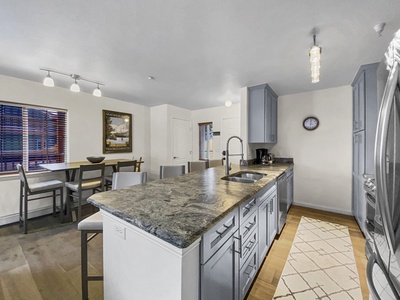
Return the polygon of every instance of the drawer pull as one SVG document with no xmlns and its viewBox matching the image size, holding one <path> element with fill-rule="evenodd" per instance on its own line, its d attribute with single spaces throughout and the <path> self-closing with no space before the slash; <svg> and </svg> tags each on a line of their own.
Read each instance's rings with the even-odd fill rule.
<svg viewBox="0 0 400 300">
<path fill-rule="evenodd" d="M 213 247 L 229 232 L 235 225 L 234 218 L 233 218 L 228 221 L 230 221 L 230 225 L 223 224 L 224 230 L 222 231 L 217 230 L 215 231 L 218 235 L 211 243 L 211 247 Z"/>
<path fill-rule="evenodd" d="M 256 265 L 249 265 L 246 269 L 246 271 L 244 273 L 250 278 L 252 278 L 254 276 L 256 269 Z M 247 271 L 249 268 L 250 266 L 250 270 L 248 271 Z"/>
<path fill-rule="evenodd" d="M 234 236 L 234 240 L 235 239 L 239 241 L 239 251 L 238 251 L 235 249 L 234 251 L 240 255 L 240 258 L 242 258 L 242 240 L 241 236 L 238 237 Z"/>
<path fill-rule="evenodd" d="M 247 211 L 251 210 L 251 209 L 255 204 L 255 199 L 256 198 L 252 199 L 249 203 L 244 206 L 244 209 L 247 213 Z"/>
</svg>

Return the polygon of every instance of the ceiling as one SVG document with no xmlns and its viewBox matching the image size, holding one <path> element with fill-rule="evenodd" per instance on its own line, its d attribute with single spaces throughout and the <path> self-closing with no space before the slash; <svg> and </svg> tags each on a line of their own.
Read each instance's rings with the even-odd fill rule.
<svg viewBox="0 0 400 300">
<path fill-rule="evenodd" d="M 44 0 L 28 1 L 2 0 L 0 12 L 0 74 L 40 82 L 47 74 L 38 68 L 43 67 L 74 74 L 107 84 L 102 88 L 104 96 L 149 106 L 169 104 L 192 110 L 223 105 L 225 98 L 231 98 L 233 102 L 239 102 L 240 88 L 264 83 L 268 83 L 279 96 L 352 84 L 351 83 L 360 65 L 379 61 L 383 56 L 389 42 L 400 25 L 400 0 L 377 1 L 373 0 L 287 0 L 283 1 L 261 0 L 99 0 Z M 313 43 L 312 33 L 315 29 L 317 34 L 316 41 L 322 48 L 320 83 L 311 84 L 308 52 Z M 56 86 L 68 88 L 73 80 L 65 76 L 53 74 Z M 386 21 L 386 27 L 381 37 L 374 31 L 373 26 Z M 82 91 L 91 93 L 95 85 L 79 81 Z M 155 80 L 149 80 L 147 76 L 153 76 Z"/>
</svg>

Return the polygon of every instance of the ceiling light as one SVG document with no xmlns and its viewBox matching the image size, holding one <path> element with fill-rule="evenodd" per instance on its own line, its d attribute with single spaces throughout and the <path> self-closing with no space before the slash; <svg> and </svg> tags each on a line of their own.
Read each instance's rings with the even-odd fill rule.
<svg viewBox="0 0 400 300">
<path fill-rule="evenodd" d="M 316 35 L 313 36 L 314 42 L 314 46 L 310 49 L 309 53 L 311 68 L 311 83 L 315 83 L 319 82 L 320 68 L 321 49 L 322 48 L 317 45 L 316 44 Z"/>
<path fill-rule="evenodd" d="M 102 95 L 102 93 L 99 87 L 99 86 L 98 84 L 96 89 L 94 89 L 93 94 L 93 95 L 97 97 L 101 97 Z"/>
<path fill-rule="evenodd" d="M 48 71 L 48 74 L 45 78 L 43 82 L 43 85 L 49 87 L 54 87 L 54 81 L 51 77 L 50 75 L 50 71 Z"/>
<path fill-rule="evenodd" d="M 230 107 L 232 104 L 232 103 L 231 99 L 226 99 L 225 101 L 225 105 L 226 107 Z"/>
<path fill-rule="evenodd" d="M 80 88 L 77 82 L 77 79 L 80 79 L 76 77 L 78 76 L 76 75 L 72 75 L 74 76 L 70 76 L 74 78 L 74 83 L 71 85 L 70 90 L 73 92 L 80 92 Z"/>
<path fill-rule="evenodd" d="M 50 77 L 50 72 L 53 73 L 64 75 L 70 77 L 74 80 L 74 83 L 71 85 L 70 90 L 74 92 L 80 92 L 80 87 L 77 82 L 77 80 L 85 81 L 93 83 L 97 85 L 97 88 L 94 89 L 93 94 L 93 95 L 97 97 L 101 97 L 102 96 L 102 92 L 100 89 L 100 85 L 104 86 L 105 84 L 99 81 L 95 81 L 85 78 L 84 78 L 77 74 L 70 74 L 53 70 L 48 68 L 41 68 L 39 69 L 48 72 L 48 74 L 45 78 L 43 82 L 44 85 L 54 87 L 54 80 Z"/>
</svg>

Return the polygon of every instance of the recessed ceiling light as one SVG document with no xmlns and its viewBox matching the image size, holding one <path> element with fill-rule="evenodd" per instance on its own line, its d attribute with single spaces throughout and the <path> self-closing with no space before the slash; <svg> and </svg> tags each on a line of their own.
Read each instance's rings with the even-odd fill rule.
<svg viewBox="0 0 400 300">
<path fill-rule="evenodd" d="M 149 81 L 150 80 L 154 80 L 156 78 L 152 76 L 148 76 Z"/>
</svg>

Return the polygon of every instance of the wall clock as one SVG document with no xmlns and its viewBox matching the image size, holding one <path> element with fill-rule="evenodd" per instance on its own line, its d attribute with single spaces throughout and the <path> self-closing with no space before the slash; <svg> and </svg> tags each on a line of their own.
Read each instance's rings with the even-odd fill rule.
<svg viewBox="0 0 400 300">
<path fill-rule="evenodd" d="M 319 126 L 319 122 L 318 118 L 314 117 L 311 116 L 304 119 L 303 123 L 303 127 L 307 130 L 314 130 Z"/>
</svg>

